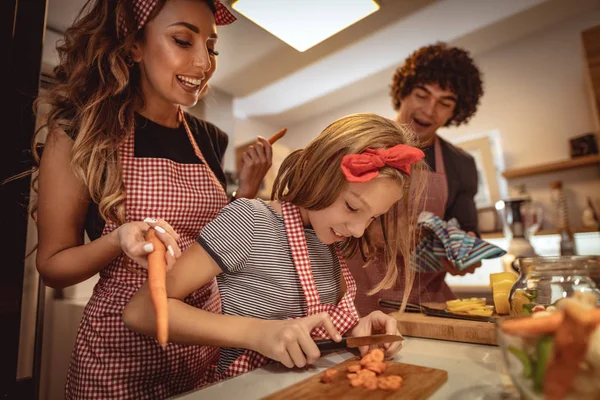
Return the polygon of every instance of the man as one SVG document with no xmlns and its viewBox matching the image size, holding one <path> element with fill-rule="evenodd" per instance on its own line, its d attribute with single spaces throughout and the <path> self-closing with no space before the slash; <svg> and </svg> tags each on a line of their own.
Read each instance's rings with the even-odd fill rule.
<svg viewBox="0 0 600 400">
<path fill-rule="evenodd" d="M 390 93 L 394 107 L 397 111 L 397 121 L 410 125 L 417 135 L 426 156 L 425 160 L 432 171 L 425 173 L 428 182 L 425 209 L 446 220 L 456 217 L 463 230 L 477 235 L 477 213 L 474 201 L 478 185 L 477 171 L 474 160 L 470 155 L 447 142 L 437 135 L 437 129 L 447 126 L 458 126 L 468 121 L 475 113 L 483 92 L 481 74 L 466 50 L 440 43 L 419 49 L 409 56 L 394 75 Z M 381 298 L 402 300 L 403 274 L 399 271 L 400 278 L 395 287 L 372 296 L 366 296 L 367 292 L 382 279 L 376 264 L 362 269 L 362 262 L 349 259 L 350 268 L 357 281 L 357 307 L 362 315 L 379 308 L 377 300 Z M 447 260 L 441 260 L 445 270 L 438 273 L 417 273 L 410 298 L 411 302 L 445 301 L 456 297 L 444 281 L 447 271 L 456 276 L 471 272 L 480 264 L 461 272 Z"/>
</svg>

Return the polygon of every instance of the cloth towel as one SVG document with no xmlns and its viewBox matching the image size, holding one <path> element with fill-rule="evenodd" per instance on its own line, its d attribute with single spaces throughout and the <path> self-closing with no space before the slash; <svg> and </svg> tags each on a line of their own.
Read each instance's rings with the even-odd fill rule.
<svg viewBox="0 0 600 400">
<path fill-rule="evenodd" d="M 485 259 L 490 259 L 500 257 L 506 254 L 504 250 L 479 238 L 467 235 L 465 231 L 461 230 L 458 221 L 454 218 L 446 222 L 440 218 L 424 211 L 419 217 L 418 226 L 424 233 L 423 238 L 417 246 L 416 253 L 416 261 L 412 263 L 414 269 L 418 272 L 434 272 L 444 270 L 440 258 L 446 258 L 456 266 L 461 271 Z"/>
</svg>

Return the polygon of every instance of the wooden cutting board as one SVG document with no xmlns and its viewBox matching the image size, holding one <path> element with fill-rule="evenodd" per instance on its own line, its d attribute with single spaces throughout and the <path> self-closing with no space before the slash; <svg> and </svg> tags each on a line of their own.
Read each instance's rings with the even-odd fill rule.
<svg viewBox="0 0 600 400">
<path fill-rule="evenodd" d="M 426 399 L 448 380 L 448 375 L 446 371 L 409 364 L 394 362 L 387 362 L 388 366 L 381 376 L 394 375 L 399 375 L 403 377 L 402 387 L 398 391 L 371 390 L 361 387 L 352 387 L 346 375 L 348 366 L 360 364 L 360 357 L 353 357 L 331 368 L 339 371 L 334 377 L 333 383 L 321 383 L 322 372 L 307 379 L 264 398 L 264 400 L 346 399 L 367 399 L 372 400 L 387 399 L 420 400 Z"/>
<path fill-rule="evenodd" d="M 403 335 L 410 336 L 443 340 L 492 345 L 497 345 L 496 328 L 495 323 L 464 320 L 449 318 L 437 317 L 416 313 L 404 313 L 394 312 L 390 314 L 398 320 L 398 329 Z M 438 304 L 434 303 L 425 303 L 430 307 L 443 309 L 446 306 L 442 303 Z"/>
</svg>

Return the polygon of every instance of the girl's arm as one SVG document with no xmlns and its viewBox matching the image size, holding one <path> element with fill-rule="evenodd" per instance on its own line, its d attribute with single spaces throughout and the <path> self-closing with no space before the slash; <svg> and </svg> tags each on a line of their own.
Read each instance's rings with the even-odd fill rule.
<svg viewBox="0 0 600 400">
<path fill-rule="evenodd" d="M 257 339 L 250 334 L 260 332 L 262 320 L 211 313 L 189 305 L 182 300 L 186 297 L 203 286 L 222 271 L 215 261 L 200 244 L 194 243 L 177 260 L 172 270 L 167 273 L 166 285 L 168 298 L 169 330 L 169 341 L 184 344 L 200 344 L 227 347 L 250 348 Z M 156 318 L 147 282 L 137 291 L 123 311 L 123 318 L 126 326 L 133 330 L 156 338 Z"/>
<path fill-rule="evenodd" d="M 341 337 L 334 327 L 327 313 L 323 313 L 304 318 L 292 320 L 265 320 L 211 313 L 184 303 L 183 299 L 222 272 L 217 263 L 200 244 L 196 243 L 187 249 L 177 261 L 172 270 L 167 273 L 166 283 L 168 299 L 169 329 L 169 340 L 175 343 L 243 348 L 254 350 L 289 367 L 297 366 L 301 367 L 318 359 L 321 354 L 310 336 L 312 329 L 318 326 L 323 326 L 335 341 L 340 341 Z M 132 298 L 124 310 L 123 319 L 126 326 L 130 329 L 156 338 L 156 319 L 147 282 Z"/>
<path fill-rule="evenodd" d="M 79 283 L 93 276 L 120 254 L 121 250 L 115 231 L 84 246 L 84 223 L 90 202 L 90 198 L 86 187 L 74 174 L 69 164 L 73 142 L 64 132 L 54 132 L 48 135 L 40 164 L 37 221 L 38 234 L 37 269 L 46 285 L 55 288 L 62 288 Z"/>
</svg>

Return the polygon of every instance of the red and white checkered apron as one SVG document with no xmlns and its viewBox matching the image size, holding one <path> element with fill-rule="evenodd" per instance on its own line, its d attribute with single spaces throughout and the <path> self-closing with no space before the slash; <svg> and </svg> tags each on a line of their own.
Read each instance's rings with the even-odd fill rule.
<svg viewBox="0 0 600 400">
<path fill-rule="evenodd" d="M 368 296 L 367 292 L 382 280 L 385 275 L 386 267 L 381 254 L 367 268 L 363 268 L 364 263 L 359 255 L 347 260 L 350 269 L 356 280 L 358 288 L 356 300 L 356 307 L 362 316 L 379 309 L 378 299 L 391 299 L 401 301 L 404 291 L 404 277 L 403 272 L 399 270 L 399 277 L 395 286 L 390 289 L 385 289 L 372 296 Z M 434 144 L 436 171 L 415 171 L 411 179 L 427 179 L 427 192 L 423 201 L 423 210 L 431 212 L 441 218 L 444 217 L 448 196 L 448 188 L 443 156 L 439 140 L 436 136 Z M 455 298 L 445 281 L 446 271 L 427 273 L 416 273 L 414 282 L 409 301 L 417 303 L 443 301 Z M 403 263 L 402 259 L 398 259 L 399 263 Z"/>
<path fill-rule="evenodd" d="M 188 346 L 169 343 L 165 351 L 153 338 L 130 331 L 122 322 L 122 311 L 127 302 L 147 279 L 147 270 L 132 261 L 122 254 L 100 272 L 100 279 L 85 310 L 79 329 L 67 376 L 66 399 L 162 399 L 206 385 L 208 368 L 218 360 L 218 349 L 213 347 Z M 126 207 L 127 221 L 138 221 L 148 217 L 161 218 L 168 222 L 180 236 L 179 247 L 184 250 L 194 243 L 203 227 L 214 218 L 227 202 L 226 193 L 204 159 L 183 117 L 184 124 L 193 147 L 202 164 L 179 164 L 167 159 L 134 157 L 134 134 L 130 135 L 120 147 L 119 154 L 126 194 Z M 211 312 L 221 313 L 221 304 L 215 279 L 186 298 L 186 303 Z M 104 228 L 104 236 L 118 227 L 110 221 Z"/>
<path fill-rule="evenodd" d="M 291 203 L 282 202 L 282 212 L 288 240 L 292 253 L 294 263 L 303 291 L 307 304 L 307 316 L 325 312 L 329 314 L 333 324 L 342 335 L 358 323 L 359 317 L 354 304 L 354 300 L 356 293 L 356 284 L 346 264 L 337 247 L 336 249 L 346 287 L 346 291 L 338 304 L 321 304 L 319 295 L 312 271 L 300 209 Z M 215 377 L 215 381 L 235 376 L 252 370 L 266 364 L 271 360 L 256 352 L 247 350 L 239 357 L 221 374 Z M 310 333 L 313 337 L 324 339 L 330 338 L 325 329 L 321 327 L 315 329 Z"/>
</svg>

